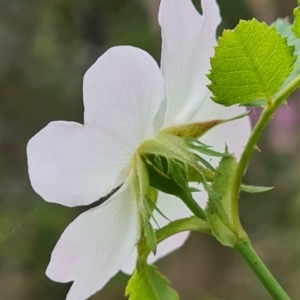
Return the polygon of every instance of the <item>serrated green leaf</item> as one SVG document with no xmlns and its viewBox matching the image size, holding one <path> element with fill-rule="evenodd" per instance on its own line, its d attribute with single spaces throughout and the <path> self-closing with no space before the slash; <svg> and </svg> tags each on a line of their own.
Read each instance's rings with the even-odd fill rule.
<svg viewBox="0 0 300 300">
<path fill-rule="evenodd" d="M 219 40 L 219 44 L 216 48 L 215 55 L 211 60 L 212 70 L 208 76 L 212 83 L 209 88 L 215 95 L 211 98 L 216 102 L 226 106 L 230 106 L 236 104 L 243 104 L 260 99 L 265 99 L 271 101 L 272 96 L 277 92 L 293 69 L 297 57 L 293 56 L 294 47 L 287 45 L 286 38 L 281 37 L 274 26 L 271 27 L 254 19 L 250 21 L 241 21 L 234 30 L 225 30 L 222 36 Z"/>
<path fill-rule="evenodd" d="M 240 186 L 241 191 L 249 193 L 260 193 L 269 191 L 275 188 L 273 186 L 271 187 L 257 186 L 245 185 L 241 185 L 241 188 Z"/>
<path fill-rule="evenodd" d="M 129 281 L 125 292 L 125 296 L 129 296 L 129 300 L 178 300 L 179 296 L 176 291 L 171 288 L 168 279 L 161 274 L 158 270 L 156 266 L 152 265 L 147 265 L 143 262 L 135 272 Z"/>
<path fill-rule="evenodd" d="M 276 28 L 280 35 L 287 38 L 287 40 L 288 44 L 295 47 L 294 54 L 297 58 L 296 62 L 295 67 L 284 83 L 283 86 L 285 86 L 294 79 L 300 74 L 300 39 L 296 38 L 292 30 L 292 24 L 286 19 L 277 19 L 275 23 Z"/>
<path fill-rule="evenodd" d="M 231 193 L 233 181 L 233 176 L 236 169 L 237 163 L 235 157 L 232 155 L 227 155 L 222 158 L 219 165 L 211 188 L 213 190 L 208 192 L 209 196 L 209 199 L 207 211 L 207 219 L 212 231 L 214 235 L 223 245 L 233 247 L 237 241 L 237 237 L 233 227 L 232 205 L 231 198 Z"/>
<path fill-rule="evenodd" d="M 300 8 L 298 7 L 294 9 L 293 13 L 294 17 L 294 21 L 292 29 L 294 33 L 297 38 L 300 38 Z M 300 1 L 298 0 L 298 5 L 300 5 Z"/>
</svg>

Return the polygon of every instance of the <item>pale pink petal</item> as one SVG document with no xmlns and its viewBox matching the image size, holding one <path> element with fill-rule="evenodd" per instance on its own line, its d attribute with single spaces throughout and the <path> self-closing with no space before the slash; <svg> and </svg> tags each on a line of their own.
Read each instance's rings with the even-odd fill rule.
<svg viewBox="0 0 300 300">
<path fill-rule="evenodd" d="M 183 218 L 187 218 L 193 215 L 190 211 L 180 199 L 174 196 L 159 192 L 159 195 L 157 205 L 158 207 L 165 216 L 172 221 Z M 156 255 L 150 254 L 148 259 L 149 263 L 152 263 L 172 252 L 181 247 L 185 242 L 189 236 L 189 232 L 181 232 L 169 238 L 158 244 L 157 251 Z M 127 274 L 131 274 L 134 270 L 136 261 L 137 254 L 136 249 L 126 261 L 122 267 L 122 271 Z M 170 221 L 161 216 L 156 210 L 154 213 L 154 217 L 158 224 L 160 228 L 168 224 Z M 157 228 L 157 224 L 153 221 L 152 222 L 154 228 Z"/>
<path fill-rule="evenodd" d="M 84 123 L 100 128 L 108 133 L 130 148 L 137 148 L 144 139 L 154 137 L 159 131 L 162 125 L 165 109 L 165 91 L 164 82 L 158 66 L 154 59 L 146 52 L 140 49 L 128 46 L 121 46 L 112 48 L 99 58 L 96 62 L 86 73 L 84 77 L 83 91 L 84 95 Z"/>
<path fill-rule="evenodd" d="M 128 174 L 132 157 L 143 140 L 155 135 L 159 130 L 163 122 L 165 98 L 164 85 L 161 73 L 155 61 L 144 51 L 136 48 L 123 46 L 109 49 L 87 72 L 84 80 L 85 114 L 85 126 L 72 122 L 52 122 L 30 140 L 27 148 L 29 173 L 32 185 L 36 192 L 49 202 L 54 202 L 69 206 L 90 204 L 111 191 L 115 187 L 122 183 Z"/>
<path fill-rule="evenodd" d="M 55 281 L 62 282 L 74 281 L 66 300 L 81 300 L 86 299 L 102 288 L 108 281 L 112 277 L 119 271 L 123 263 L 131 253 L 140 235 L 139 217 L 132 185 L 125 183 L 122 188 L 105 203 L 82 214 L 68 226 L 60 238 L 52 253 L 50 262 L 46 272 L 47 276 Z"/>
<path fill-rule="evenodd" d="M 164 127 L 188 123 L 194 112 L 201 104 L 208 92 L 206 85 L 210 82 L 206 76 L 210 68 L 210 58 L 214 53 L 214 47 L 216 44 L 216 29 L 221 20 L 218 7 L 215 0 L 202 0 L 203 16 L 198 13 L 191 0 L 162 0 L 159 13 L 159 20 L 162 30 L 162 57 L 161 66 L 165 82 L 168 102 Z"/>
</svg>

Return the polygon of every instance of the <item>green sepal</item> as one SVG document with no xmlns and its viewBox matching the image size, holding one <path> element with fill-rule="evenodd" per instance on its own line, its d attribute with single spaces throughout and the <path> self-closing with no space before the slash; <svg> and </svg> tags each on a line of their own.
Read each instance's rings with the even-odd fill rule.
<svg viewBox="0 0 300 300">
<path fill-rule="evenodd" d="M 200 192 L 202 191 L 198 188 L 193 187 L 189 187 L 189 191 L 193 193 L 194 192 Z"/>
<path fill-rule="evenodd" d="M 233 181 L 233 176 L 235 172 L 237 164 L 236 160 L 234 155 L 227 155 L 222 158 L 217 169 L 217 173 L 216 174 L 210 190 L 208 190 L 209 198 L 207 210 L 207 219 L 211 229 L 214 235 L 223 245 L 227 246 L 234 247 L 237 241 L 237 237 L 233 223 L 231 194 Z"/>
<path fill-rule="evenodd" d="M 145 163 L 138 153 L 134 155 L 134 162 L 135 182 L 134 182 L 136 198 L 137 198 L 139 212 L 143 227 L 143 234 L 147 241 L 149 247 L 155 254 L 157 245 L 156 239 L 155 232 L 150 221 L 149 221 L 152 215 L 152 208 L 148 201 L 156 201 L 155 196 L 155 192 L 150 188 L 150 184 L 149 180 L 148 171 Z"/>
<path fill-rule="evenodd" d="M 203 177 L 206 182 L 210 182 L 213 181 L 215 174 L 216 173 L 200 165 L 199 168 L 200 168 L 200 172 L 191 167 L 188 168 L 188 182 L 196 182 L 198 183 L 203 182 Z"/>
<path fill-rule="evenodd" d="M 156 211 L 164 218 L 169 221 L 171 220 L 157 207 L 156 202 L 156 201 L 154 202 L 152 201 L 148 201 L 147 204 L 148 208 L 149 206 L 149 211 L 151 211 L 152 217 L 154 220 L 152 212 L 155 211 Z M 156 191 L 158 197 L 158 192 L 155 188 L 151 187 L 150 188 L 150 189 Z"/>
<path fill-rule="evenodd" d="M 170 176 L 180 188 L 184 190 L 188 190 L 187 173 L 187 165 L 185 165 L 182 163 L 175 160 L 167 160 L 168 170 L 168 175 L 170 175 Z"/>
<path fill-rule="evenodd" d="M 241 185 L 240 190 L 247 193 L 260 193 L 267 192 L 274 189 L 274 186 L 270 187 L 259 186 L 245 185 Z"/>
<path fill-rule="evenodd" d="M 144 218 L 143 222 L 144 234 L 147 241 L 147 243 L 151 251 L 155 254 L 156 254 L 157 244 L 156 236 L 155 231 L 153 228 L 152 224 L 150 222 L 147 218 Z"/>
<path fill-rule="evenodd" d="M 165 193 L 173 195 L 179 197 L 190 209 L 196 216 L 202 219 L 206 219 L 206 217 L 205 213 L 198 205 L 194 199 L 193 200 L 192 194 L 188 187 L 187 188 L 183 188 L 172 178 L 167 178 L 163 176 L 154 169 L 152 165 L 147 165 L 150 182 L 150 185 L 156 189 L 157 189 Z"/>
<path fill-rule="evenodd" d="M 161 157 L 157 155 L 155 155 L 154 158 L 154 162 L 157 168 L 162 172 L 164 172 L 164 169 L 162 164 Z"/>
<path fill-rule="evenodd" d="M 211 208 L 210 209 L 207 213 L 207 218 L 211 229 L 213 234 L 215 237 L 222 245 L 227 246 L 233 248 L 238 240 L 236 235 L 231 228 L 227 227 L 220 219 L 220 218 L 215 211 Z"/>
<path fill-rule="evenodd" d="M 211 100 L 223 105 L 228 106 L 236 104 L 245 104 L 260 99 L 265 99 L 270 102 L 273 96 L 280 88 L 293 69 L 297 58 L 293 55 L 294 47 L 287 44 L 287 39 L 280 36 L 274 26 L 269 27 L 266 23 L 261 23 L 254 19 L 250 21 L 241 21 L 234 30 L 225 30 L 219 40 L 219 44 L 216 48 L 215 55 L 211 60 L 212 70 L 208 76 L 212 83 L 208 86 L 214 95 Z"/>
<path fill-rule="evenodd" d="M 187 180 L 186 175 L 189 176 L 189 173 L 192 168 L 202 176 L 199 182 L 205 178 L 204 173 L 208 173 L 205 171 L 208 169 L 213 172 L 215 171 L 214 167 L 205 159 L 196 152 L 192 152 L 187 140 L 165 132 L 161 132 L 155 139 L 145 141 L 139 149 L 139 153 L 149 165 L 153 165 L 157 172 L 168 178 L 168 176 L 173 170 L 175 165 L 179 165 L 174 170 L 179 170 L 180 174 L 176 174 L 173 172 L 174 178 L 183 188 L 183 181 Z M 207 149 L 209 153 L 208 146 L 204 145 Z"/>
<path fill-rule="evenodd" d="M 193 165 L 196 161 L 194 156 L 189 150 L 186 146 L 184 140 L 174 135 L 167 133 L 161 133 L 154 139 L 147 140 L 139 147 L 139 153 L 142 157 L 151 155 L 156 156 L 163 157 L 169 160 L 175 160 L 181 162 L 185 164 L 189 164 Z"/>
<path fill-rule="evenodd" d="M 149 180 L 148 173 L 145 162 L 143 160 L 140 156 L 139 154 L 135 154 L 134 159 L 134 166 L 135 182 L 134 180 L 135 193 L 138 203 L 138 207 L 139 211 L 143 218 L 147 216 L 147 209 L 145 205 L 145 203 L 147 200 L 147 195 L 149 187 Z"/>
<path fill-rule="evenodd" d="M 189 148 L 196 151 L 209 156 L 218 157 L 222 157 L 227 155 L 227 153 L 218 152 L 218 151 L 212 149 L 212 146 L 207 145 L 203 143 L 196 139 L 192 138 L 186 138 L 185 140 Z"/>
<path fill-rule="evenodd" d="M 125 296 L 129 296 L 129 300 L 178 300 L 179 296 L 175 290 L 170 287 L 170 283 L 166 277 L 161 274 L 158 270 L 156 266 L 152 265 L 147 265 L 146 262 L 140 262 L 137 268 L 129 281 L 125 291 Z"/>
</svg>

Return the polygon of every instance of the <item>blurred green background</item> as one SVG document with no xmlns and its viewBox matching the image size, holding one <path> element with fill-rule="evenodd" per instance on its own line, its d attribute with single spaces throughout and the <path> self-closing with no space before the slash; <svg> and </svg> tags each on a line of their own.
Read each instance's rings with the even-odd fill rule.
<svg viewBox="0 0 300 300">
<path fill-rule="evenodd" d="M 160 51 L 160 35 L 157 19 L 158 0 L 50 0 L 46 1 L 30 0 L 0 0 L 0 300 L 43 300 L 64 299 L 70 285 L 51 282 L 44 274 L 52 249 L 65 227 L 81 212 L 82 208 L 72 209 L 44 202 L 31 188 L 28 180 L 25 149 L 27 141 L 51 120 L 74 120 L 82 123 L 82 78 L 85 71 L 105 50 L 114 45 L 127 44 L 145 49 L 159 61 Z M 290 98 L 289 105 L 280 109 L 259 144 L 261 152 L 256 152 L 244 180 L 250 184 L 277 185 L 272 192 L 255 196 L 242 195 L 241 210 L 243 223 L 262 259 L 287 290 L 292 299 L 300 299 L 300 172 L 299 93 Z M 160 269 L 169 279 L 183 300 L 200 300 L 271 299 L 264 289 L 242 260 L 232 251 L 219 245 L 210 237 L 193 234 L 185 246 L 158 262 Z M 297 0 L 219 0 L 223 17 L 222 27 L 233 28 L 240 18 L 248 19 L 254 16 L 269 23 L 275 21 L 277 17 L 291 16 Z M 128 277 L 119 273 L 105 288 L 91 299 L 118 300 L 123 299 L 124 290 Z M 253 123 L 259 115 L 259 111 L 253 111 Z"/>
</svg>

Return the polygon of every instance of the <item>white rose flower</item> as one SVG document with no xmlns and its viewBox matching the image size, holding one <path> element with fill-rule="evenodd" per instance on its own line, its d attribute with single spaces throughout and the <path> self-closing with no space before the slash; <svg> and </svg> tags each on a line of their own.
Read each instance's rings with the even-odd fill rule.
<svg viewBox="0 0 300 300">
<path fill-rule="evenodd" d="M 214 103 L 209 99 L 211 95 L 206 86 L 209 82 L 206 76 L 210 67 L 210 58 L 213 54 L 216 43 L 216 29 L 220 21 L 219 10 L 215 0 L 202 0 L 203 16 L 198 13 L 190 0 L 161 0 L 159 19 L 162 31 L 161 69 L 151 56 L 144 51 L 137 48 L 127 46 L 113 47 L 103 54 L 85 74 L 83 84 L 84 114 L 84 124 L 62 121 L 51 122 L 30 140 L 27 146 L 29 174 L 32 186 L 37 193 L 47 201 L 69 206 L 88 205 L 96 201 L 116 187 L 123 183 L 122 187 L 104 203 L 83 213 L 70 224 L 60 238 L 53 252 L 46 273 L 52 280 L 60 282 L 74 282 L 67 296 L 67 300 L 86 299 L 98 291 L 121 269 L 125 272 L 133 272 L 136 256 L 135 247 L 141 235 L 140 214 L 133 184 L 133 158 L 144 141 L 156 138 L 163 129 L 195 122 L 202 122 L 218 119 L 230 118 L 245 111 L 244 108 L 236 107 L 225 108 Z M 213 128 L 200 139 L 219 150 L 224 150 L 225 144 L 238 156 L 241 152 L 250 132 L 250 123 L 248 117 Z M 192 215 L 188 208 L 176 197 L 159 192 L 157 206 L 171 221 Z M 156 255 L 150 256 L 149 261 L 153 261 L 180 247 L 188 237 L 188 231 L 176 235 L 159 244 Z M 204 208 L 207 198 L 206 192 L 195 193 L 196 200 Z M 169 222 L 155 211 L 154 216 L 160 227 Z"/>
</svg>

